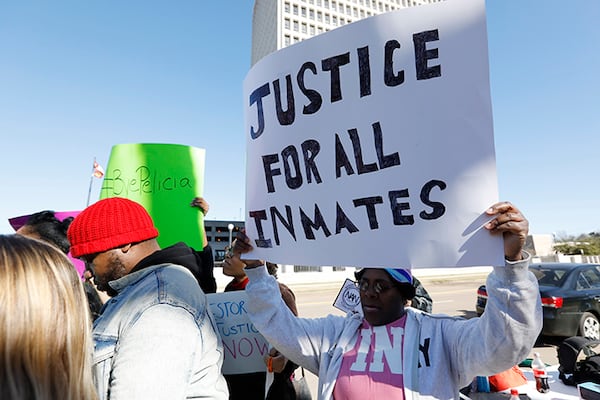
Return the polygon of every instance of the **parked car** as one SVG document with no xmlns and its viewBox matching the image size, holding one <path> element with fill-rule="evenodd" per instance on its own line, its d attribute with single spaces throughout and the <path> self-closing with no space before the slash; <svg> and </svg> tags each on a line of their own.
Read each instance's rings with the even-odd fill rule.
<svg viewBox="0 0 600 400">
<path fill-rule="evenodd" d="M 542 336 L 551 336 L 568 337 L 578 335 L 600 340 L 600 265 L 596 264 L 561 263 L 540 263 L 530 265 L 530 269 L 538 280 L 543 310 L 543 323 Z M 487 292 L 484 284 L 478 288 L 477 295 L 476 311 L 479 316 L 483 313 L 487 300 Z"/>
</svg>

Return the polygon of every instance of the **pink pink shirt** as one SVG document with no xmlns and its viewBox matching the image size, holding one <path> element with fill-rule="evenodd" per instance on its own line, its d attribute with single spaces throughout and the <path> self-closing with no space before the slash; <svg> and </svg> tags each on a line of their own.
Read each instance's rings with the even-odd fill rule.
<svg viewBox="0 0 600 400">
<path fill-rule="evenodd" d="M 340 371 L 334 388 L 333 397 L 339 400 L 363 400 L 367 398 L 394 399 L 404 400 L 402 353 L 406 315 L 403 317 L 387 325 L 372 327 L 365 319 L 362 323 L 357 341 L 353 349 L 344 354 Z"/>
</svg>

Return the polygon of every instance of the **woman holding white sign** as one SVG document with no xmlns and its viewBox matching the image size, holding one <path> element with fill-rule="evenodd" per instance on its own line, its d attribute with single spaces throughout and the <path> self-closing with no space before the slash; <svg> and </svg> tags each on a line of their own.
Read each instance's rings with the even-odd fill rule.
<svg viewBox="0 0 600 400">
<path fill-rule="evenodd" d="M 528 270 L 530 255 L 522 250 L 528 233 L 528 221 L 515 206 L 505 201 L 494 205 L 485 212 L 492 218 L 484 227 L 492 234 L 503 234 L 506 266 L 495 267 L 487 281 L 489 299 L 484 314 L 479 318 L 466 319 L 416 312 L 405 305 L 406 296 L 414 295 L 414 291 L 404 290 L 410 286 L 412 278 L 409 270 L 369 268 L 361 270 L 357 277 L 364 317 L 357 314 L 349 314 L 345 317 L 330 315 L 324 318 L 304 319 L 293 316 L 278 296 L 271 296 L 277 284 L 267 273 L 261 260 L 244 260 L 250 281 L 246 289 L 249 298 L 248 311 L 253 323 L 271 344 L 293 361 L 319 376 L 318 399 L 356 399 L 379 398 L 410 399 L 446 399 L 459 398 L 459 389 L 468 385 L 476 375 L 492 375 L 512 367 L 528 355 L 541 329 L 542 317 L 537 280 Z M 250 239 L 243 233 L 239 233 L 235 251 L 245 253 L 251 250 Z"/>
</svg>

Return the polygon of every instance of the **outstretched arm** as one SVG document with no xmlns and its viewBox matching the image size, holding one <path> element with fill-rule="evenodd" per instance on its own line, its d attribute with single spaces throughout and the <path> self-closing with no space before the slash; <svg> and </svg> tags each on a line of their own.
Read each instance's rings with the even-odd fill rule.
<svg viewBox="0 0 600 400">
<path fill-rule="evenodd" d="M 279 285 L 273 276 L 268 274 L 267 270 L 262 260 L 244 259 L 243 255 L 252 249 L 249 239 L 242 230 L 238 233 L 233 249 L 234 253 L 241 254 L 242 261 L 247 265 L 245 269 L 249 282 L 245 289 L 249 299 L 247 310 L 254 325 L 271 345 L 293 362 L 306 368 L 313 373 L 318 374 L 322 353 L 328 351 L 339 338 L 345 327 L 345 318 L 331 315 L 323 318 L 310 319 L 297 317 L 285 303 L 280 293 Z M 359 327 L 357 322 L 355 328 Z"/>
<path fill-rule="evenodd" d="M 209 205 L 208 203 L 204 198 L 200 197 L 195 197 L 192 201 L 190 205 L 193 207 L 196 207 L 200 209 L 204 216 L 206 216 L 209 210 Z M 206 233 L 206 229 L 203 227 L 202 232 L 202 242 L 204 247 L 208 246 L 208 242 Z"/>
<path fill-rule="evenodd" d="M 459 322 L 448 322 L 447 327 L 449 347 L 453 349 L 452 358 L 461 381 L 464 385 L 475 375 L 491 375 L 505 370 L 517 364 L 529 354 L 541 329 L 542 323 L 542 310 L 537 280 L 528 269 L 530 257 L 523 249 L 528 232 L 528 222 L 517 207 L 508 202 L 501 202 L 493 205 L 485 212 L 493 218 L 484 226 L 493 234 L 503 234 L 505 259 L 505 266 L 495 266 L 486 283 L 488 296 L 485 312 L 481 317 Z"/>
</svg>

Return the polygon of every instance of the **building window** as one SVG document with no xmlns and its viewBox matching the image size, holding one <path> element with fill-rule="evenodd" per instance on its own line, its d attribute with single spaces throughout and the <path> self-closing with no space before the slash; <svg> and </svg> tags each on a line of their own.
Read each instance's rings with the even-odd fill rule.
<svg viewBox="0 0 600 400">
<path fill-rule="evenodd" d="M 330 24 L 330 15 L 326 13 L 325 16 L 325 22 L 326 24 Z"/>
<path fill-rule="evenodd" d="M 225 250 L 215 250 L 214 262 L 215 261 L 223 261 L 225 258 Z"/>
<path fill-rule="evenodd" d="M 314 36 L 315 34 L 315 26 L 311 24 L 309 28 L 309 35 Z"/>
<path fill-rule="evenodd" d="M 291 39 L 289 35 L 285 35 L 284 38 L 284 46 L 286 47 L 290 45 L 291 43 Z"/>
<path fill-rule="evenodd" d="M 307 12 L 306 7 L 302 7 L 301 10 L 301 16 L 305 18 L 307 17 Z"/>
<path fill-rule="evenodd" d="M 309 12 L 309 19 L 314 21 L 315 19 L 315 14 L 313 9 L 310 9 Z"/>
<path fill-rule="evenodd" d="M 290 12 L 290 3 L 288 2 L 287 1 L 284 5 L 284 12 L 289 14 Z"/>
<path fill-rule="evenodd" d="M 293 15 L 296 15 L 297 17 L 298 13 L 298 7 L 297 5 L 293 5 Z"/>
<path fill-rule="evenodd" d="M 329 0 L 324 0 L 323 3 L 323 4 L 325 8 L 329 8 L 330 7 L 329 2 Z"/>
<path fill-rule="evenodd" d="M 321 11 L 317 11 L 317 20 L 318 22 L 322 22 L 323 18 L 323 15 Z"/>
<path fill-rule="evenodd" d="M 285 18 L 284 21 L 284 25 L 285 29 L 290 30 L 290 20 L 289 18 Z"/>
<path fill-rule="evenodd" d="M 307 32 L 307 25 L 306 23 L 302 23 L 302 33 L 306 34 Z"/>
<path fill-rule="evenodd" d="M 293 22 L 293 30 L 296 32 L 300 31 L 299 30 L 299 22 L 295 20 Z"/>
</svg>

